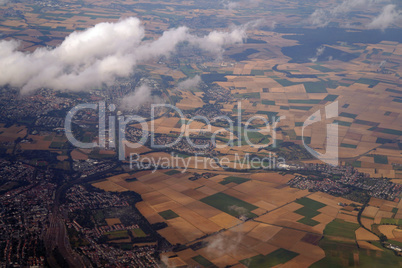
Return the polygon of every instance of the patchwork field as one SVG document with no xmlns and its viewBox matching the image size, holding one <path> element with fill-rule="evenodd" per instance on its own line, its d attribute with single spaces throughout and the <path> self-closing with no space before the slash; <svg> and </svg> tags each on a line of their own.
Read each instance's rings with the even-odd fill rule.
<svg viewBox="0 0 402 268">
<path fill-rule="evenodd" d="M 142 171 L 135 174 L 136 181 L 130 181 L 130 176 L 126 174 L 109 178 L 104 181 L 92 184 L 102 189 L 119 191 L 134 190 L 142 195 L 143 201 L 137 204 L 137 208 L 151 223 L 166 222 L 168 227 L 157 231 L 172 244 L 180 244 L 184 249 L 176 252 L 179 262 L 187 265 L 206 264 L 220 267 L 225 263 L 250 267 L 269 265 L 301 263 L 306 267 L 325 257 L 324 250 L 317 245 L 323 235 L 329 239 L 348 241 L 358 239 L 362 241 L 377 240 L 363 231 L 358 231 L 359 225 L 355 223 L 357 214 L 353 212 L 344 212 L 338 204 L 346 200 L 321 193 L 312 193 L 287 187 L 286 182 L 293 176 L 270 172 L 246 173 L 214 172 L 206 178 L 202 177 L 195 180 L 189 180 L 199 171 L 193 170 L 182 173 L 175 170 L 155 171 Z"/>
<path fill-rule="evenodd" d="M 151 224 L 166 223 L 167 227 L 157 231 L 172 245 L 173 251 L 162 253 L 162 260 L 170 267 L 370 267 L 402 267 L 402 259 L 382 246 L 382 242 L 402 243 L 402 203 L 399 196 L 392 201 L 373 198 L 365 205 L 324 193 L 290 188 L 285 184 L 296 175 L 265 171 L 262 165 L 255 167 L 242 163 L 249 155 L 261 157 L 283 156 L 287 162 L 297 164 L 320 163 L 306 149 L 306 145 L 322 154 L 327 153 L 327 145 L 333 141 L 339 148 L 340 163 L 350 165 L 372 177 L 387 178 L 402 184 L 402 115 L 401 111 L 402 95 L 402 44 L 388 41 L 368 43 L 336 41 L 330 35 L 328 44 L 319 45 L 307 61 L 300 60 L 309 53 L 285 54 L 297 46 L 312 47 L 303 41 L 313 27 L 300 34 L 291 32 L 300 30 L 300 22 L 307 23 L 315 10 L 330 14 L 331 27 L 343 27 L 345 17 L 354 17 L 344 35 L 365 30 L 375 11 L 370 4 L 361 15 L 336 16 L 319 1 L 217 1 L 214 7 L 202 1 L 82 1 L 68 1 L 61 3 L 4 1 L 0 5 L 0 29 L 2 37 L 7 40 L 13 38 L 20 42 L 22 52 L 32 52 L 39 48 L 51 49 L 57 46 L 73 31 L 82 31 L 101 22 L 113 22 L 132 16 L 139 17 L 144 28 L 140 42 L 147 44 L 161 37 L 164 31 L 186 25 L 189 33 L 202 37 L 209 32 L 226 30 L 264 18 L 262 24 L 248 27 L 244 44 L 226 46 L 219 55 L 210 54 L 182 43 L 167 57 L 155 53 L 156 57 L 145 61 L 140 58 L 128 86 L 132 88 L 145 77 L 152 85 L 152 96 L 172 104 L 183 111 L 185 118 L 180 118 L 172 112 L 162 111 L 156 119 L 145 121 L 157 137 L 172 138 L 183 132 L 185 136 L 207 140 L 216 133 L 217 145 L 228 145 L 214 148 L 197 158 L 185 142 L 171 151 L 153 151 L 149 144 L 133 149 L 124 144 L 126 161 L 132 153 L 156 161 L 167 158 L 187 163 L 186 168 L 128 171 L 128 161 L 118 162 L 116 170 L 127 172 L 119 175 L 114 171 L 91 184 L 95 187 L 107 191 L 120 193 L 133 191 L 141 195 L 142 201 L 135 206 Z M 50 151 L 57 154 L 57 169 L 70 170 L 70 161 L 101 160 L 116 160 L 116 152 L 111 149 L 70 149 L 67 140 L 56 132 L 33 134 L 35 127 L 18 125 L 19 119 L 9 127 L 0 123 L 0 142 L 6 155 L 29 151 Z M 111 231 L 104 235 L 112 243 L 131 243 L 133 238 L 142 238 L 147 235 L 140 229 Z M 224 155 L 229 162 L 216 168 L 204 163 Z M 124 217 L 110 216 L 104 220 L 109 227 L 119 225 Z M 94 101 L 104 98 L 103 92 L 94 87 L 96 94 L 87 99 L 79 97 L 79 101 Z M 180 86 L 187 78 L 201 78 L 197 86 Z M 226 116 L 239 127 L 234 130 L 226 120 L 214 120 L 215 116 Z M 212 123 L 211 127 L 201 120 L 190 120 L 195 115 L 206 116 Z M 99 139 L 83 129 L 84 139 L 95 140 Z M 326 133 L 329 125 L 337 125 L 337 133 Z M 334 52 L 324 58 L 323 50 Z M 336 8 L 340 1 L 328 1 Z M 131 124 L 130 128 L 141 128 L 140 124 Z M 309 119 L 320 119 L 308 126 Z M 227 42 L 210 38 L 210 42 Z M 235 143 L 227 144 L 232 137 Z"/>
</svg>

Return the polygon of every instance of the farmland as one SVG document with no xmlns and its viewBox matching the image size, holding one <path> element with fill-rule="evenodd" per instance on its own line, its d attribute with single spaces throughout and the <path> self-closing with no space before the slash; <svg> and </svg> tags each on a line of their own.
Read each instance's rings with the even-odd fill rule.
<svg viewBox="0 0 402 268">
<path fill-rule="evenodd" d="M 22 62 L 47 55 L 59 67 L 45 75 L 65 74 L 43 87 L 40 74 L 25 84 L 20 80 L 31 72 L 17 66 L 18 75 L 10 75 L 8 68 L 2 72 L 0 78 L 6 81 L 0 91 L 0 155 L 6 160 L 58 175 L 48 183 L 56 189 L 48 195 L 53 199 L 38 217 L 47 217 L 40 225 L 45 231 L 59 228 L 53 217 L 60 221 L 60 247 L 47 247 L 54 265 L 59 248 L 73 264 L 82 255 L 88 255 L 95 266 L 120 265 L 133 267 L 164 262 L 169 267 L 371 267 L 400 267 L 402 262 L 389 245 L 401 246 L 402 240 L 402 154 L 402 89 L 402 43 L 399 23 L 389 24 L 387 29 L 371 29 L 369 25 L 381 13 L 382 1 L 337 15 L 350 1 L 274 1 L 108 1 L 67 1 L 61 3 L 50 1 L 4 1 L 0 3 L 1 46 L 18 46 L 3 54 L 17 55 Z M 131 17 L 138 17 L 138 27 L 127 27 L 135 38 L 110 46 L 100 47 L 93 40 L 84 53 L 95 66 L 93 71 L 90 63 L 73 64 L 76 55 L 57 61 L 75 37 L 103 33 L 99 28 L 117 29 Z M 0 188 L 5 208 L 31 189 L 24 182 L 1 179 Z M 70 110 L 78 104 L 96 104 L 98 108 L 84 110 L 74 116 L 71 133 L 86 144 L 95 143 L 94 148 L 78 148 L 67 139 L 64 121 Z M 21 245 L 36 245 L 40 239 L 29 244 L 15 237 L 0 242 L 1 261 L 12 264 L 14 256 L 26 254 Z M 131 114 L 140 115 L 144 120 L 128 122 L 124 129 L 125 139 L 117 139 L 121 120 L 133 118 Z M 106 105 L 105 144 L 101 145 L 101 104 Z M 329 144 L 336 148 L 336 164 L 325 164 Z M 181 112 L 162 108 L 151 118 L 151 104 L 169 104 Z M 73 248 L 64 249 L 64 223 Z M 27 219 L 17 217 L 5 223 L 14 225 Z M 176 144 L 167 146 L 182 134 L 184 138 Z M 28 94 L 14 85 L 28 86 Z M 392 6 L 396 14 L 400 14 L 400 5 Z M 313 19 L 322 13 L 327 16 L 321 20 Z M 21 226 L 9 233 L 22 233 Z M 143 84 L 146 92 L 136 94 Z M 16 84 L 9 83 L 15 77 L 20 78 Z M 42 188 L 42 179 L 34 183 Z M 130 100 L 129 107 L 124 107 L 125 100 Z M 106 40 L 106 34 L 100 34 L 100 39 Z M 193 145 L 207 145 L 200 149 Z M 149 138 L 142 143 L 141 136 Z M 53 177 L 46 173 L 45 179 Z"/>
</svg>

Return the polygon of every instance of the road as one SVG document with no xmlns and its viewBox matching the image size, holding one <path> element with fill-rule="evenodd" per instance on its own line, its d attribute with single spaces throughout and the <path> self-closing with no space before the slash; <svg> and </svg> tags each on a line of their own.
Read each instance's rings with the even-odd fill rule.
<svg viewBox="0 0 402 268">
<path fill-rule="evenodd" d="M 53 250 L 57 247 L 59 251 L 64 258 L 67 262 L 69 266 L 75 268 L 88 267 L 92 267 L 89 261 L 83 259 L 79 254 L 72 250 L 69 240 L 68 235 L 64 221 L 61 213 L 59 209 L 60 207 L 60 202 L 61 198 L 65 193 L 72 185 L 93 179 L 97 179 L 101 174 L 106 173 L 116 168 L 116 166 L 111 167 L 111 168 L 100 173 L 95 174 L 85 178 L 80 177 L 73 180 L 65 183 L 58 188 L 55 194 L 54 203 L 52 213 L 49 218 L 49 227 L 44 237 L 44 240 L 46 248 L 49 265 L 52 267 L 60 267 L 53 256 Z"/>
<path fill-rule="evenodd" d="M 48 256 L 50 256 L 55 248 L 57 247 L 60 253 L 65 259 L 70 267 L 75 267 L 79 268 L 83 267 L 87 267 L 81 257 L 76 253 L 72 249 L 68 237 L 66 228 L 63 220 L 59 213 L 53 214 L 50 217 L 50 222 L 49 227 L 45 235 L 44 239 Z M 59 267 L 59 266 L 54 258 L 48 258 L 49 264 L 52 267 Z"/>
</svg>

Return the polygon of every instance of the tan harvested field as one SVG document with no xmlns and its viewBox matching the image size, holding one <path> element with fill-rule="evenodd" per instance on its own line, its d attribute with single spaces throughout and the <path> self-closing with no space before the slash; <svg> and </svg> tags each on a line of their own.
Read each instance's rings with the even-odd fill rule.
<svg viewBox="0 0 402 268">
<path fill-rule="evenodd" d="M 301 254 L 301 256 L 309 258 L 314 260 L 317 261 L 325 257 L 325 253 L 324 250 L 317 246 L 307 243 L 306 243 L 302 241 L 298 241 L 300 242 L 296 242 L 292 247 L 290 247 L 291 250 L 300 254 Z"/>
<path fill-rule="evenodd" d="M 211 207 L 201 202 L 197 201 L 191 203 L 186 205 L 186 207 L 192 210 L 198 214 L 204 217 L 209 219 L 221 213 L 221 211 L 217 209 Z"/>
<path fill-rule="evenodd" d="M 314 263 L 321 259 L 321 257 L 315 256 L 315 258 L 310 258 L 303 255 L 299 255 L 288 262 L 280 266 L 283 267 L 289 268 L 292 267 L 308 267 L 312 265 Z"/>
<path fill-rule="evenodd" d="M 369 219 L 362 217 L 361 219 L 362 225 L 370 230 L 371 230 L 371 226 L 374 224 L 374 220 L 370 219 Z"/>
<path fill-rule="evenodd" d="M 371 206 L 367 206 L 364 210 L 362 214 L 362 215 L 367 217 L 374 218 L 378 212 L 379 210 L 379 208 Z"/>
<path fill-rule="evenodd" d="M 104 181 L 92 184 L 102 189 L 113 191 L 121 191 L 132 190 L 141 194 L 144 201 L 137 204 L 137 209 L 152 223 L 164 221 L 158 213 L 168 210 L 172 210 L 181 217 L 166 221 L 173 232 L 169 233 L 168 240 L 176 243 L 181 239 L 180 243 L 185 243 L 203 235 L 216 232 L 222 229 L 230 228 L 242 222 L 238 219 L 206 204 L 197 200 L 221 192 L 259 207 L 252 212 L 262 214 L 277 207 L 295 199 L 306 195 L 308 191 L 302 191 L 288 187 L 275 189 L 284 184 L 294 176 L 284 176 L 269 172 L 265 176 L 253 174 L 234 175 L 252 179 L 247 182 L 238 185 L 234 183 L 225 186 L 219 183 L 231 173 L 222 174 L 208 179 L 201 178 L 196 181 L 189 181 L 190 174 L 182 173 L 169 176 L 161 172 L 142 171 L 133 175 L 125 174 L 111 177 Z M 291 227 L 293 221 L 300 220 L 302 216 L 292 212 L 302 206 L 295 203 L 291 203 L 284 207 L 283 219 L 275 218 L 284 222 Z M 282 229 L 269 225 L 261 224 L 261 226 L 272 226 L 267 231 L 264 240 L 269 240 L 273 229 Z M 250 231 L 249 240 L 258 239 L 258 232 L 254 230 L 255 225 Z M 330 219 L 323 214 L 318 220 L 326 222 Z M 137 178 L 137 181 L 127 182 L 126 180 L 133 177 Z M 273 216 L 277 213 L 270 213 L 262 217 Z M 258 191 L 254 196 L 249 194 L 253 191 Z M 153 153 L 155 157 L 164 153 Z M 267 199 L 277 204 L 268 203 Z M 298 226 L 306 227 L 298 223 Z"/>
<path fill-rule="evenodd" d="M 230 228 L 242 222 L 236 218 L 225 213 L 221 213 L 217 215 L 210 218 L 208 219 L 211 221 L 215 223 L 221 227 L 222 228 Z"/>
<path fill-rule="evenodd" d="M 384 234 L 384 235 L 388 237 L 387 238 L 391 239 L 395 238 L 394 233 L 393 235 L 393 230 L 397 228 L 397 226 L 393 225 L 381 225 L 379 226 L 378 227 L 379 231 Z"/>
<path fill-rule="evenodd" d="M 226 74 L 226 81 L 216 83 L 236 95 L 223 104 L 223 110 L 232 116 L 237 101 L 241 99 L 244 112 L 242 123 L 252 116 L 258 114 L 268 118 L 266 114 L 274 112 L 287 117 L 279 125 L 277 139 L 301 144 L 302 124 L 314 111 L 322 110 L 331 102 L 324 100 L 328 95 L 336 95 L 339 102 L 339 116 L 306 128 L 304 134 L 311 139 L 310 146 L 323 154 L 326 143 L 325 125 L 339 119 L 350 126 L 339 126 L 340 157 L 342 161 L 361 161 L 360 169 L 374 177 L 402 178 L 402 173 L 392 170 L 392 163 L 402 164 L 402 158 L 397 143 L 382 145 L 378 138 L 400 141 L 400 135 L 388 133 L 382 129 L 402 131 L 400 102 L 393 100 L 397 94 L 387 89 L 400 90 L 398 78 L 402 73 L 398 63 L 402 63 L 402 46 L 396 42 L 383 42 L 362 46 L 358 44 L 349 45 L 333 44 L 327 48 L 361 55 L 350 62 L 335 60 L 328 62 L 291 63 L 281 52 L 282 47 L 298 45 L 296 40 L 283 39 L 283 34 L 271 31 L 268 26 L 263 29 L 248 29 L 247 36 L 268 42 L 264 44 L 246 43 L 240 46 L 225 47 L 226 51 L 219 60 L 199 63 L 180 61 L 172 68 L 168 59 L 151 59 L 140 67 L 159 82 L 162 75 L 170 76 L 175 80 L 167 82 L 170 87 L 162 92 L 164 102 L 174 96 L 177 107 L 190 113 L 206 104 L 202 99 L 204 93 L 200 90 L 182 90 L 177 87 L 178 81 L 197 74 L 216 73 Z M 168 265 L 172 267 L 196 267 L 197 263 L 190 258 L 201 255 L 220 267 L 230 266 L 245 268 L 239 261 L 260 254 L 266 255 L 281 247 L 301 254 L 279 267 L 307 267 L 325 256 L 324 251 L 317 246 L 301 241 L 307 232 L 321 235 L 326 225 L 336 218 L 356 223 L 357 212 L 340 210 L 339 202 L 351 204 L 351 201 L 321 193 L 315 193 L 291 188 L 285 185 L 294 175 L 284 175 L 274 172 L 260 172 L 251 174 L 227 173 L 221 169 L 215 170 L 209 166 L 205 168 L 198 166 L 194 158 L 187 158 L 191 169 L 181 174 L 167 175 L 164 170 L 153 173 L 147 171 L 115 176 L 93 183 L 95 187 L 109 191 L 134 191 L 142 195 L 143 201 L 135 205 L 151 223 L 166 222 L 168 227 L 158 232 L 173 244 L 186 243 L 204 235 L 222 230 L 219 234 L 209 237 L 210 245 L 199 250 L 187 249 L 168 259 Z M 81 4 L 68 1 L 56 8 L 46 7 L 32 13 L 33 6 L 12 2 L 0 7 L 0 11 L 24 13 L 24 19 L 8 15 L 1 21 L 0 30 L 8 36 L 15 36 L 26 51 L 45 46 L 57 46 L 70 31 L 87 28 L 101 22 L 115 22 L 121 17 L 137 16 L 141 18 L 145 31 L 144 40 L 158 40 L 161 32 L 182 21 L 191 25 L 191 31 L 195 32 L 198 19 L 213 18 L 242 24 L 258 15 L 262 15 L 268 20 L 267 25 L 273 22 L 283 25 L 298 24 L 305 14 L 288 15 L 290 10 L 295 10 L 297 4 L 280 0 L 267 10 L 263 9 L 263 1 L 236 1 L 234 9 L 225 2 L 213 8 L 196 9 L 197 3 L 184 2 L 190 6 L 191 13 L 180 4 L 163 1 L 151 4 L 146 1 L 130 1 L 111 5 L 106 1 L 85 1 Z M 206 204 L 201 200 L 216 193 L 223 193 L 258 207 L 251 211 L 260 216 L 253 221 L 244 222 L 219 209 Z M 369 228 L 383 219 L 393 217 L 392 209 L 398 205 L 372 198 L 361 219 L 363 225 Z M 295 212 L 303 206 L 293 201 L 306 196 L 327 206 L 317 210 L 320 214 L 312 218 L 320 223 L 313 227 L 297 222 L 304 217 Z M 158 135 L 181 132 L 179 118 L 166 114 L 152 122 Z M 232 161 L 236 161 L 235 154 L 243 155 L 248 153 L 263 155 L 257 145 L 220 149 L 216 149 Z M 17 149 L 28 150 L 48 150 L 52 141 L 45 140 L 40 136 L 29 135 L 33 141 L 20 144 Z M 8 128 L 0 127 L 0 142 L 12 142 L 18 137 L 24 137 L 28 131 L 15 126 Z M 146 146 L 133 149 L 126 146 L 125 158 L 134 153 L 156 159 L 171 156 L 167 152 L 154 152 Z M 360 227 L 355 234 L 362 248 L 380 250 L 365 241 L 378 239 Z M 326 92 L 312 93 L 305 82 L 332 81 L 334 86 L 326 86 Z M 352 16 L 355 29 L 364 29 L 374 13 L 369 6 L 370 15 Z M 247 60 L 236 61 L 227 56 L 242 52 L 248 48 L 258 49 L 257 53 L 250 55 Z M 315 74 L 318 78 L 292 78 L 272 68 L 278 63 L 278 69 L 300 74 Z M 90 153 L 76 149 L 70 154 L 74 160 L 87 160 Z M 226 184 L 222 183 L 227 176 L 238 176 L 251 180 L 240 184 L 234 182 Z M 180 217 L 166 220 L 158 214 L 167 210 L 173 210 Z M 388 164 L 375 163 L 374 158 L 368 154 L 388 156 Z M 193 181 L 195 173 L 201 174 L 207 171 L 219 174 L 211 178 L 199 178 Z M 378 72 L 378 63 L 385 60 L 390 73 Z M 205 124 L 194 121 L 187 128 L 206 130 Z M 383 81 L 370 86 L 363 82 L 359 78 L 368 78 Z M 344 24 L 344 17 L 333 17 L 331 23 Z M 213 127 L 211 131 L 222 131 L 222 137 L 228 137 L 228 132 L 218 127 Z M 400 239 L 399 230 L 383 230 Z M 248 7 L 260 8 L 258 14 L 248 13 Z M 398 206 L 400 210 L 394 218 L 402 218 L 402 200 Z M 312 10 L 325 7 L 322 2 L 318 6 L 306 4 Z M 110 226 L 120 221 L 117 219 L 105 219 Z M 283 12 L 277 8 L 278 3 L 286 6 Z M 309 159 L 301 162 L 316 163 L 320 160 Z M 100 154 L 113 155 L 111 151 L 101 151 Z M 47 30 L 53 38 L 45 39 Z M 354 255 L 356 267 L 360 257 Z M 216 30 L 208 28 L 207 22 L 205 32 Z M 64 153 L 57 158 L 66 160 Z M 187 65 L 191 75 L 183 69 Z M 147 5 L 152 5 L 152 11 L 147 10 Z M 340 113 L 349 113 L 353 116 L 344 116 Z M 332 70 L 323 71 L 320 66 Z M 126 180 L 135 177 L 137 181 Z M 233 162 L 227 166 L 235 167 Z M 375 49 L 382 49 L 377 54 Z"/>
<path fill-rule="evenodd" d="M 79 150 L 77 149 L 76 149 L 71 152 L 71 156 L 73 160 L 87 160 L 89 158 L 87 154 L 85 154 Z"/>
<path fill-rule="evenodd" d="M 380 239 L 375 235 L 372 233 L 361 227 L 355 231 L 356 236 L 356 240 L 363 240 L 367 241 L 378 240 Z"/>
<path fill-rule="evenodd" d="M 24 150 L 52 150 L 49 148 L 52 143 L 52 141 L 47 141 L 43 139 L 46 137 L 40 136 L 34 136 L 30 135 L 27 137 L 31 139 L 34 141 L 27 143 L 20 143 L 21 149 Z"/>
<path fill-rule="evenodd" d="M 108 226 L 112 226 L 116 224 L 121 224 L 121 222 L 119 218 L 106 218 L 105 220 L 108 225 Z"/>
<path fill-rule="evenodd" d="M 269 240 L 281 230 L 282 230 L 282 227 L 275 226 L 261 223 L 251 230 L 247 235 L 256 239 L 266 242 Z"/>
<path fill-rule="evenodd" d="M 357 241 L 358 244 L 360 248 L 365 249 L 380 251 L 383 251 L 383 249 L 377 247 L 370 243 L 366 241 Z"/>
<path fill-rule="evenodd" d="M 121 191 L 130 190 L 140 193 L 145 200 L 136 205 L 151 222 L 164 221 L 157 213 L 171 209 L 181 217 L 167 221 L 169 228 L 159 231 L 172 242 L 182 243 L 202 234 L 214 232 L 241 222 L 233 216 L 207 205 L 199 200 L 216 193 L 222 192 L 259 207 L 252 211 L 257 214 L 269 213 L 258 218 L 261 222 L 249 230 L 242 243 L 250 245 L 251 250 L 247 250 L 243 253 L 224 252 L 220 257 L 210 253 L 205 253 L 208 258 L 219 266 L 229 263 L 235 265 L 240 258 L 261 252 L 267 254 L 280 246 L 302 254 L 283 266 L 300 265 L 307 266 L 323 256 L 323 252 L 300 241 L 290 244 L 285 238 L 290 236 L 298 238 L 298 233 L 294 234 L 289 231 L 290 227 L 317 232 L 321 232 L 325 225 L 336 217 L 352 222 L 356 222 L 356 213 L 339 213 L 340 207 L 336 204 L 344 200 L 319 193 L 310 194 L 306 191 L 292 189 L 284 185 L 288 180 L 292 179 L 292 175 L 283 176 L 276 173 L 262 173 L 248 174 L 244 177 L 252 180 L 241 184 L 232 183 L 224 185 L 220 184 L 226 175 L 220 175 L 207 179 L 199 179 L 193 182 L 188 180 L 191 174 L 169 176 L 161 172 L 143 172 L 135 175 L 139 181 L 127 182 L 125 176 L 108 178 L 106 182 L 96 182 L 93 186 L 112 191 Z M 340 112 L 358 113 L 363 105 L 366 109 L 358 114 L 357 119 L 381 123 L 381 127 L 395 129 L 399 128 L 398 122 L 399 104 L 390 102 L 390 98 L 384 91 L 388 88 L 394 88 L 391 84 L 381 83 L 371 88 L 361 83 L 344 80 L 351 87 L 341 86 L 327 89 L 328 93 L 308 93 L 304 85 L 283 86 L 270 76 L 274 75 L 281 79 L 287 79 L 283 73 L 272 71 L 273 64 L 278 63 L 281 70 L 297 70 L 301 73 L 324 74 L 314 68 L 314 63 L 301 64 L 287 63 L 287 59 L 275 55 L 283 45 L 293 45 L 297 43 L 257 29 L 251 33 L 257 33 L 272 46 L 273 57 L 259 54 L 251 56 L 248 61 L 244 61 L 231 65 L 231 62 L 213 63 L 205 63 L 209 67 L 217 66 L 218 71 L 231 71 L 242 76 L 227 75 L 228 82 L 218 82 L 225 88 L 233 87 L 232 94 L 259 93 L 262 100 L 275 100 L 275 105 L 266 105 L 256 98 L 244 98 L 243 107 L 251 116 L 260 111 L 274 111 L 287 116 L 289 126 L 293 127 L 295 122 L 302 122 L 311 112 L 324 107 L 325 103 L 314 104 L 312 110 L 304 111 L 295 109 L 283 110 L 279 106 L 290 106 L 288 100 L 322 100 L 329 94 L 339 94 Z M 354 149 L 341 147 L 340 155 L 344 158 L 363 154 L 378 146 L 376 142 L 377 137 L 396 139 L 395 135 L 391 135 L 369 130 L 369 126 L 358 124 L 352 119 L 340 116 L 336 118 L 353 124 L 349 127 L 340 126 L 340 142 L 358 146 Z M 27 15 L 28 23 L 36 19 L 41 26 L 53 28 L 53 33 L 58 25 L 70 29 L 78 27 L 86 27 L 105 20 L 102 16 L 102 9 L 95 3 L 93 8 L 83 8 L 84 13 L 65 18 L 61 21 L 46 21 L 35 14 Z M 305 195 L 328 206 L 318 210 L 321 214 L 313 218 L 321 224 L 312 228 L 296 222 L 303 217 L 293 211 L 303 207 L 292 201 Z M 359 59 L 349 63 L 334 62 L 321 65 L 330 68 L 344 68 L 346 77 L 357 80 L 362 76 L 361 72 L 373 69 L 367 64 L 362 64 Z M 372 199 L 362 216 L 376 218 L 376 222 L 388 216 L 393 207 Z M 391 177 L 396 175 L 386 171 L 392 166 L 375 164 L 372 157 L 361 156 L 362 168 L 376 176 L 388 175 Z M 189 110 L 204 105 L 200 93 L 181 92 L 183 99 L 178 102 L 178 107 Z M 157 133 L 167 134 L 177 130 L 178 118 L 170 117 L 163 117 L 155 122 Z M 165 65 L 152 62 L 146 68 L 154 68 L 154 75 L 170 75 L 176 80 L 186 77 L 179 69 L 173 71 Z M 325 134 L 317 126 L 306 130 L 314 148 L 324 148 Z M 163 30 L 168 27 L 169 21 L 156 21 L 153 14 L 146 14 L 147 30 Z M 200 252 L 193 252 L 189 255 L 172 258 L 171 266 L 193 264 L 190 259 Z M 380 48 L 385 52 L 398 53 L 401 49 L 399 45 L 380 44 L 368 45 L 366 49 Z M 41 39 L 32 36 L 42 36 L 40 32 L 31 29 L 23 32 L 31 36 L 21 36 L 24 46 Z M 376 153 L 395 157 L 389 157 L 390 162 L 399 162 L 397 152 L 379 148 Z M 258 152 L 258 148 L 244 147 L 223 152 L 232 154 L 233 161 L 233 153 Z M 132 153 L 150 153 L 150 148 L 143 147 L 138 149 L 126 149 L 126 158 Z M 48 144 L 37 141 L 32 146 L 28 144 L 21 146 L 26 150 L 30 148 L 48 148 Z M 111 16 L 131 16 L 135 11 L 112 11 Z M 27 27 L 26 22 L 16 21 L 7 21 L 4 25 Z M 88 156 L 75 150 L 72 155 L 74 159 L 86 160 Z M 320 81 L 314 78 L 305 79 L 289 78 L 290 82 Z M 214 14 L 213 10 L 193 10 L 196 14 L 209 15 Z M 59 10 L 52 10 L 51 14 L 65 14 L 68 8 L 62 6 Z M 369 235 L 360 229 L 355 234 L 362 239 L 368 239 Z M 324 73 L 326 79 L 343 80 L 332 73 Z M 205 127 L 202 123 L 194 122 L 189 127 L 193 129 Z M 158 158 L 168 156 L 164 153 L 153 153 L 148 156 Z M 331 47 L 354 53 L 352 49 L 335 45 Z M 289 134 L 277 133 L 281 139 L 290 140 Z M 226 9 L 225 14 L 233 16 L 239 11 Z M 366 75 L 374 79 L 383 75 L 372 72 Z M 234 104 L 224 104 L 226 111 L 232 111 Z M 295 127 L 296 136 L 301 136 L 301 127 Z M 240 52 L 244 48 L 231 48 L 231 53 Z M 263 74 L 251 75 L 254 70 L 264 70 Z M 371 225 L 372 220 L 361 218 L 364 224 Z M 55 45 L 61 40 L 55 40 L 47 45 Z M 388 117 L 382 115 L 387 111 L 393 112 Z M 177 14 L 186 15 L 182 10 L 176 10 Z M 192 68 L 199 70 L 197 64 L 191 64 Z M 0 139 L 7 139 L 7 135 L 2 133 Z M 146 33 L 152 37 L 158 37 L 155 33 Z M 351 105 L 347 108 L 341 107 L 346 103 Z M 189 166 L 196 167 L 192 159 Z M 360 98 L 353 97 L 361 91 Z M 277 14 L 271 15 L 283 20 Z M 109 22 L 118 18 L 108 18 Z M 19 5 L 20 10 L 24 9 L 23 5 Z M 88 15 L 97 17 L 90 19 Z M 61 36 L 67 33 L 57 33 Z M 278 237 L 283 232 L 287 234 Z M 299 107 L 304 105 L 294 104 Z M 275 226 L 268 223 L 281 225 Z"/>
<path fill-rule="evenodd" d="M 382 218 L 392 218 L 393 214 L 392 212 L 381 211 L 381 209 L 376 215 L 374 219 L 374 223 L 376 224 L 380 224 Z"/>
<path fill-rule="evenodd" d="M 179 217 L 174 219 L 168 220 L 169 225 L 180 232 L 184 237 L 187 241 L 191 241 L 204 235 L 205 234 L 194 226 L 184 219 Z"/>
<path fill-rule="evenodd" d="M 339 213 L 337 216 L 337 218 L 342 220 L 354 223 L 358 223 L 357 218 L 355 215 L 350 215 L 343 213 Z"/>
<path fill-rule="evenodd" d="M 393 234 L 396 240 L 397 239 L 400 241 L 402 238 L 402 230 L 398 228 L 395 228 L 393 231 Z"/>
<path fill-rule="evenodd" d="M 284 248 L 290 248 L 294 246 L 296 244 L 305 236 L 305 232 L 300 231 L 286 228 L 283 228 L 277 233 L 269 240 L 269 243 L 276 246 Z"/>
</svg>

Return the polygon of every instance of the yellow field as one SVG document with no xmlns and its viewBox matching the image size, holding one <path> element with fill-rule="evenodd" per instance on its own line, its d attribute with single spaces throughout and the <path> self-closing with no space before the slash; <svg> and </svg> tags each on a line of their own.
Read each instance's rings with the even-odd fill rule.
<svg viewBox="0 0 402 268">
<path fill-rule="evenodd" d="M 27 130 L 25 126 L 21 126 L 13 125 L 7 128 L 4 127 L 4 124 L 0 124 L 0 142 L 12 142 L 16 140 L 18 138 L 22 138 L 27 134 Z"/>
<path fill-rule="evenodd" d="M 106 218 L 105 220 L 108 225 L 108 226 L 112 226 L 116 224 L 121 224 L 121 222 L 119 218 Z"/>
</svg>

